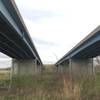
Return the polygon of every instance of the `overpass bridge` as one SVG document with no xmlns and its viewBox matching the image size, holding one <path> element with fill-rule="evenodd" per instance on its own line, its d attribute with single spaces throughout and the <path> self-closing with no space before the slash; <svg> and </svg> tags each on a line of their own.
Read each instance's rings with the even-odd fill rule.
<svg viewBox="0 0 100 100">
<path fill-rule="evenodd" d="M 86 74 L 91 75 L 94 73 L 93 62 L 93 58 L 100 55 L 100 26 L 99 26 L 94 30 L 87 36 L 81 41 L 73 48 L 67 53 L 58 61 L 57 61 L 55 65 L 58 67 L 59 66 L 62 71 L 63 68 L 67 68 L 68 71 L 71 77 L 72 73 L 74 75 L 72 76 L 77 76 L 81 77 L 82 76 L 86 77 Z"/>
<path fill-rule="evenodd" d="M 13 63 L 12 61 L 13 68 L 13 72 L 15 73 L 26 74 L 24 73 L 33 74 L 34 72 L 34 66 L 37 70 L 37 66 L 38 67 L 42 66 L 42 62 L 35 47 L 33 42 L 32 41 L 28 31 L 21 16 L 15 3 L 14 0 L 0 0 L 0 52 L 1 52 L 11 57 L 12 59 L 13 57 Z"/>
</svg>

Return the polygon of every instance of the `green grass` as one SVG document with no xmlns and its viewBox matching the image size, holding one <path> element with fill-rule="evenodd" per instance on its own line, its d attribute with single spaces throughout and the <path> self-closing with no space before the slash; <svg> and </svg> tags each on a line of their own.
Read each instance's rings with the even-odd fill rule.
<svg viewBox="0 0 100 100">
<path fill-rule="evenodd" d="M 4 100 L 67 100 L 67 96 L 64 93 L 63 89 L 64 87 L 62 77 L 60 74 L 61 73 L 55 73 L 55 71 L 52 66 L 49 66 L 47 67 L 43 70 L 41 74 L 36 75 L 32 76 L 31 75 L 25 76 L 26 75 L 22 76 L 14 76 L 12 79 L 12 83 L 11 90 L 7 92 L 4 92 L 6 93 L 1 95 L 1 96 L 3 99 Z M 2 100 L 1 98 L 0 100 Z"/>
<path fill-rule="evenodd" d="M 55 68 L 54 67 L 49 65 L 45 67 L 41 74 L 36 75 L 32 76 L 31 75 L 25 76 L 26 75 L 22 76 L 18 77 L 19 76 L 14 76 L 12 79 L 12 83 L 10 91 L 0 91 L 0 100 L 100 100 L 100 72 L 96 73 L 96 76 L 94 77 L 82 79 L 77 81 L 73 83 L 67 78 L 67 74 L 65 73 L 56 72 Z M 7 80 L 5 82 L 7 86 L 10 83 L 9 80 Z M 6 75 L 3 76 L 6 77 Z M 0 81 L 3 82 L 3 80 Z M 3 83 L 2 84 L 3 86 Z"/>
</svg>

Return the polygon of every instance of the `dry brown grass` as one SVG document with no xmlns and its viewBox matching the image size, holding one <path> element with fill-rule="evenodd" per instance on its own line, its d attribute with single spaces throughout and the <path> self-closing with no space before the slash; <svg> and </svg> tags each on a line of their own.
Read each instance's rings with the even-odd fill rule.
<svg viewBox="0 0 100 100">
<path fill-rule="evenodd" d="M 95 81 L 91 79 L 78 80 L 78 82 L 71 82 L 73 81 L 69 79 L 68 74 L 69 73 L 63 72 L 57 72 L 57 69 L 56 71 L 55 66 L 46 66 L 42 73 L 40 75 L 32 76 L 27 76 L 15 77 L 13 78 L 13 82 L 12 87 L 10 91 L 0 91 L 1 96 L 0 100 L 100 100 L 99 96 L 100 90 L 97 86 L 99 85 L 100 80 L 100 76 L 99 73 L 97 78 Z"/>
</svg>

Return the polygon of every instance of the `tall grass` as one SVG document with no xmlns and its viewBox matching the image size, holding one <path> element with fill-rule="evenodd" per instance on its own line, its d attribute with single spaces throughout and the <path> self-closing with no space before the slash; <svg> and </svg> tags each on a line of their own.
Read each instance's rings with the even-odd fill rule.
<svg viewBox="0 0 100 100">
<path fill-rule="evenodd" d="M 67 100 L 67 96 L 65 95 L 64 90 L 63 79 L 61 74 L 56 72 L 54 69 L 54 67 L 50 66 L 46 66 L 44 70 L 43 70 L 41 74 L 36 75 L 32 76 L 31 75 L 25 76 L 26 75 L 22 76 L 23 75 L 19 76 L 14 76 L 12 79 L 12 85 L 10 91 L 6 92 L 4 92 L 6 93 L 1 95 L 2 99 L 0 99 L 1 100 Z"/>
<path fill-rule="evenodd" d="M 77 80 L 78 81 L 73 81 L 69 79 L 68 74 L 65 70 L 65 72 L 57 72 L 57 69 L 56 71 L 55 66 L 46 66 L 42 72 L 43 73 L 32 76 L 31 75 L 25 76 L 14 76 L 12 79 L 12 85 L 10 91 L 0 91 L 0 100 L 100 100 L 100 72 L 96 73 L 95 77 L 86 78 Z"/>
</svg>

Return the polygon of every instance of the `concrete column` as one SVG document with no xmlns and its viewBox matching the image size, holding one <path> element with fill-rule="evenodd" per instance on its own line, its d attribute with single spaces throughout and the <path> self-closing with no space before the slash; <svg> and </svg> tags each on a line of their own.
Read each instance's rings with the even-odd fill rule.
<svg viewBox="0 0 100 100">
<path fill-rule="evenodd" d="M 35 74 L 40 74 L 42 69 L 42 65 L 37 63 L 37 60 L 35 58 Z"/>
<path fill-rule="evenodd" d="M 63 67 L 63 73 L 66 78 L 69 79 L 69 62 L 65 62 L 67 63 L 64 63 L 62 67 Z"/>
<path fill-rule="evenodd" d="M 34 63 L 34 69 L 35 67 L 34 72 L 36 75 L 37 71 L 37 60 L 35 58 Z"/>
<path fill-rule="evenodd" d="M 37 60 L 32 60 L 34 59 L 28 60 L 23 60 L 13 59 L 12 62 L 12 79 L 10 83 L 9 90 L 14 88 L 17 87 L 19 92 L 21 88 L 22 90 L 23 88 L 23 92 L 25 88 L 33 88 L 31 87 L 34 81 L 34 79 L 33 81 L 34 76 L 38 74 L 38 69 L 36 69 L 40 66 L 36 66 L 39 64 L 37 64 Z"/>
<path fill-rule="evenodd" d="M 59 66 L 57 66 L 59 65 L 55 66 L 55 72 L 58 72 L 59 70 Z"/>
<path fill-rule="evenodd" d="M 72 82 L 72 61 L 73 60 L 69 59 L 69 78 Z"/>
<path fill-rule="evenodd" d="M 21 60 L 13 59 L 12 64 L 12 74 L 15 75 L 33 75 L 37 73 L 37 61 L 35 60 L 36 61 L 32 60 Z"/>
<path fill-rule="evenodd" d="M 38 69 L 37 71 L 40 75 L 42 70 L 42 65 L 37 65 L 37 69 Z"/>
<path fill-rule="evenodd" d="M 63 71 L 63 66 L 59 64 L 58 67 L 58 72 L 62 73 Z"/>
<path fill-rule="evenodd" d="M 70 59 L 69 62 L 70 62 L 69 67 L 70 77 L 73 79 L 71 80 L 82 78 L 80 79 L 85 78 L 87 77 L 87 78 L 93 75 L 93 59 Z"/>
</svg>

